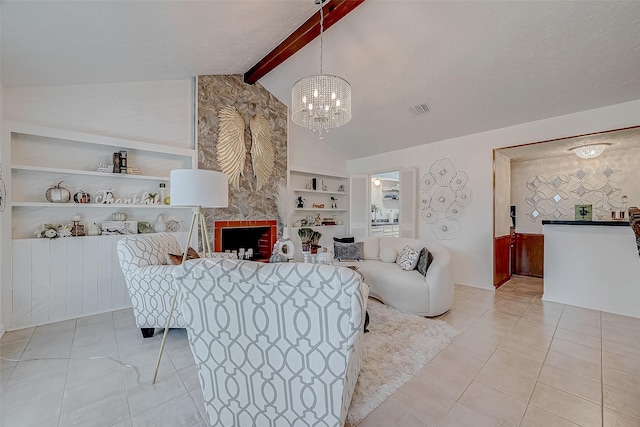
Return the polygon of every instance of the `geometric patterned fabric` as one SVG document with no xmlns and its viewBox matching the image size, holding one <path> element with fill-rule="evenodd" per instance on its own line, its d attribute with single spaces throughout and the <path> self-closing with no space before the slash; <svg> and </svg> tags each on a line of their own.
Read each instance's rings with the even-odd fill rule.
<svg viewBox="0 0 640 427">
<path fill-rule="evenodd" d="M 340 426 L 344 424 L 361 365 L 364 321 L 368 287 L 353 270 L 343 267 L 305 263 L 278 263 L 270 264 L 228 259 L 200 259 L 188 261 L 173 272 L 176 282 L 181 288 L 179 305 L 185 320 L 190 344 L 198 372 L 210 425 L 219 426 Z"/>
<path fill-rule="evenodd" d="M 177 266 L 167 265 L 167 254 L 181 254 L 182 250 L 174 236 L 168 233 L 151 233 L 127 236 L 117 241 L 117 253 L 131 300 L 136 321 L 138 328 L 162 328 L 166 326 L 172 299 L 176 289 L 174 283 L 172 272 Z M 172 316 L 170 327 L 175 328 L 185 328 L 185 322 L 177 306 Z"/>
</svg>

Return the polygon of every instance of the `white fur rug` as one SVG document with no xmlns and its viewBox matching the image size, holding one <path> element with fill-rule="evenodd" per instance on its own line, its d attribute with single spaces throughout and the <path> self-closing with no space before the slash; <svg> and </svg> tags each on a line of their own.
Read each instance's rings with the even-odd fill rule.
<svg viewBox="0 0 640 427">
<path fill-rule="evenodd" d="M 348 423 L 355 425 L 361 421 L 374 409 L 422 368 L 428 361 L 432 359 L 459 334 L 458 330 L 443 321 L 402 313 L 373 299 L 369 299 L 367 309 L 370 316 L 369 332 L 364 335 L 363 362 L 347 418 Z"/>
</svg>

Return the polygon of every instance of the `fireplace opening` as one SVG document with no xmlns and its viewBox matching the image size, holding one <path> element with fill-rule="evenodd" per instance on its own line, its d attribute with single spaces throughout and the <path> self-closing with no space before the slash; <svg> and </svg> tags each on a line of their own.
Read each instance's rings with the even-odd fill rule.
<svg viewBox="0 0 640 427">
<path fill-rule="evenodd" d="M 239 253 L 253 253 L 250 259 L 255 260 L 268 259 L 271 255 L 269 246 L 270 238 L 270 227 L 241 227 L 237 228 L 227 228 L 222 230 L 222 251 L 227 251 Z"/>
<path fill-rule="evenodd" d="M 240 256 L 244 253 L 244 259 L 250 259 L 256 261 L 268 261 L 277 237 L 277 222 L 274 220 L 255 220 L 251 221 L 214 221 L 214 240 L 216 252 L 235 252 Z"/>
</svg>

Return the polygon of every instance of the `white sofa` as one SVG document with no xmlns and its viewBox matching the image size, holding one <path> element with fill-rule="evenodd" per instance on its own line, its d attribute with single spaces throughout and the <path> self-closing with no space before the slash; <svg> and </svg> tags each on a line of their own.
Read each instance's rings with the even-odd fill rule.
<svg viewBox="0 0 640 427">
<path fill-rule="evenodd" d="M 298 263 L 261 264 L 256 262 L 225 259 L 201 259 L 188 261 L 172 273 L 181 289 L 180 298 L 181 311 L 186 323 L 190 345 L 196 363 L 210 426 L 283 426 L 304 425 L 343 426 L 361 366 L 364 320 L 368 288 L 352 270 L 336 266 Z"/>
<path fill-rule="evenodd" d="M 390 237 L 372 237 L 360 238 L 356 237 L 356 242 L 363 242 L 363 252 L 364 260 L 360 261 L 336 262 L 335 265 L 355 265 L 363 273 L 365 282 L 369 285 L 371 296 L 403 312 L 431 317 L 441 315 L 452 307 L 454 290 L 453 269 L 451 258 L 447 249 L 435 243 L 414 239 Z M 419 252 L 424 246 L 433 254 L 433 260 L 424 277 L 416 270 L 405 271 L 394 262 L 384 262 L 380 260 L 380 251 L 385 248 L 393 248 L 398 255 L 406 245 Z"/>
</svg>

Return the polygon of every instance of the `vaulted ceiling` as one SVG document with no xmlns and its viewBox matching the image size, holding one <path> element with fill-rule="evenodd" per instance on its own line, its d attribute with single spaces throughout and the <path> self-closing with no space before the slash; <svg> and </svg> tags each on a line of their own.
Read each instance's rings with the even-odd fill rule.
<svg viewBox="0 0 640 427">
<path fill-rule="evenodd" d="M 351 159 L 580 111 L 640 99 L 640 1 L 545 2 L 527 1 L 476 2 L 367 0 L 324 34 L 324 72 L 342 76 L 351 83 L 353 92 L 353 119 L 347 125 L 329 132 L 324 141 L 347 159 Z M 1 74 L 3 87 L 80 84 L 189 78 L 201 74 L 243 74 L 319 8 L 310 0 L 152 1 L 1 1 Z M 296 79 L 319 72 L 319 43 L 316 39 L 259 81 L 285 103 L 290 105 L 290 90 Z M 407 107 L 427 103 L 432 112 L 414 117 Z"/>
</svg>

